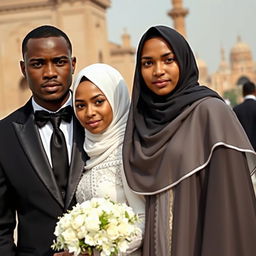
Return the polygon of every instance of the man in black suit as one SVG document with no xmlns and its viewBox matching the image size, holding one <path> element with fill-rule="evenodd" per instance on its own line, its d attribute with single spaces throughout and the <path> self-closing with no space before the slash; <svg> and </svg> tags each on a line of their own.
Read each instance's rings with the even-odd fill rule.
<svg viewBox="0 0 256 256">
<path fill-rule="evenodd" d="M 23 60 L 20 64 L 21 70 L 32 92 L 32 97 L 25 105 L 0 121 L 0 256 L 50 256 L 55 253 L 50 249 L 54 238 L 54 230 L 57 218 L 74 205 L 75 201 L 75 190 L 81 176 L 85 160 L 85 155 L 83 151 L 84 130 L 73 116 L 72 105 L 72 98 L 70 88 L 72 81 L 72 75 L 75 68 L 76 60 L 72 55 L 72 49 L 70 41 L 64 32 L 53 26 L 41 26 L 31 31 L 24 39 L 22 45 Z M 16 223 L 16 212 L 18 217 L 17 238 L 17 246 L 14 242 L 13 234 Z M 55 128 L 53 120 L 57 120 Z M 60 151 L 63 156 L 58 156 Z M 50 113 L 42 112 L 41 109 Z M 53 151 L 58 153 L 54 156 Z M 48 116 L 45 120 L 43 116 Z"/>
<path fill-rule="evenodd" d="M 256 99 L 255 94 L 256 96 L 256 91 L 255 84 L 251 82 L 246 82 L 243 86 L 243 93 L 244 101 L 240 104 L 234 107 L 234 111 L 236 114 L 246 133 L 255 151 L 256 149 Z"/>
</svg>

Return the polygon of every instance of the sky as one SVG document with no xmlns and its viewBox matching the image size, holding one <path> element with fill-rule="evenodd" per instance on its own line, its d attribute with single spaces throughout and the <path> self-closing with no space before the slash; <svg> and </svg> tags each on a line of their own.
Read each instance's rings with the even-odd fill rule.
<svg viewBox="0 0 256 256">
<path fill-rule="evenodd" d="M 254 60 L 256 61 L 256 0 L 183 0 L 183 6 L 189 9 L 189 13 L 186 17 L 186 25 L 187 39 L 191 47 L 196 55 L 207 63 L 208 67 L 208 72 L 211 74 L 217 70 L 221 57 L 221 47 L 224 48 L 226 61 L 229 61 L 230 51 L 237 41 L 239 35 L 244 43 L 245 41 L 251 48 Z M 131 36 L 131 40 L 132 46 L 136 48 L 143 33 L 150 27 L 154 25 L 162 25 L 173 26 L 172 19 L 166 14 L 172 7 L 171 0 L 112 0 L 111 6 L 107 12 L 109 41 L 117 43 L 121 43 L 121 36 L 125 29 Z"/>
</svg>

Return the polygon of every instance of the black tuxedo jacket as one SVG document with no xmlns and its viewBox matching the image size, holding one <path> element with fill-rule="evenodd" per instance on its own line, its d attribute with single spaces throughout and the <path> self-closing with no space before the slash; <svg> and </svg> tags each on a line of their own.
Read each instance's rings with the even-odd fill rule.
<svg viewBox="0 0 256 256">
<path fill-rule="evenodd" d="M 246 99 L 244 102 L 234 107 L 234 110 L 247 135 L 255 151 L 256 149 L 256 101 L 253 99 Z"/>
<path fill-rule="evenodd" d="M 65 203 L 63 200 L 49 163 L 41 141 L 38 129 L 34 123 L 34 117 L 31 99 L 25 106 L 19 109 L 4 119 L 0 121 L 0 256 L 51 256 L 53 252 L 50 247 L 53 241 L 54 237 L 53 233 L 58 216 L 60 216 L 75 203 L 75 193 L 76 187 L 80 179 L 86 157 L 83 150 L 84 130 L 76 119 L 73 118 L 74 129 L 73 130 L 73 143 L 68 185 Z M 16 222 L 15 212 L 17 212 L 18 224 L 18 241 L 16 246 L 13 240 L 13 232 Z"/>
</svg>

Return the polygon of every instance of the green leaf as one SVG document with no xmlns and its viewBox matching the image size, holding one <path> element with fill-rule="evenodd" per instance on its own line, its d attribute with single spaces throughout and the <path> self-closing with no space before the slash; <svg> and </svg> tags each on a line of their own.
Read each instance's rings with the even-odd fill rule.
<svg viewBox="0 0 256 256">
<path fill-rule="evenodd" d="M 108 215 L 104 210 L 103 213 L 99 216 L 100 224 L 100 229 L 105 229 L 105 228 L 109 223 L 108 219 Z"/>
</svg>

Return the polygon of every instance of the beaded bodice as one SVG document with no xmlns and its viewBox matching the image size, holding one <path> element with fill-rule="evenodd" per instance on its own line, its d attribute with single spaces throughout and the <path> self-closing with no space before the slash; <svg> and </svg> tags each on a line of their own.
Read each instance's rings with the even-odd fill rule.
<svg viewBox="0 0 256 256">
<path fill-rule="evenodd" d="M 121 175 L 122 161 L 122 148 L 121 146 L 116 149 L 102 162 L 91 169 L 90 170 L 86 170 L 81 179 L 78 186 L 76 194 L 76 200 L 80 203 L 86 200 L 89 200 L 94 197 L 109 197 L 113 200 L 119 202 L 126 202 L 126 198 L 124 192 Z"/>
</svg>

